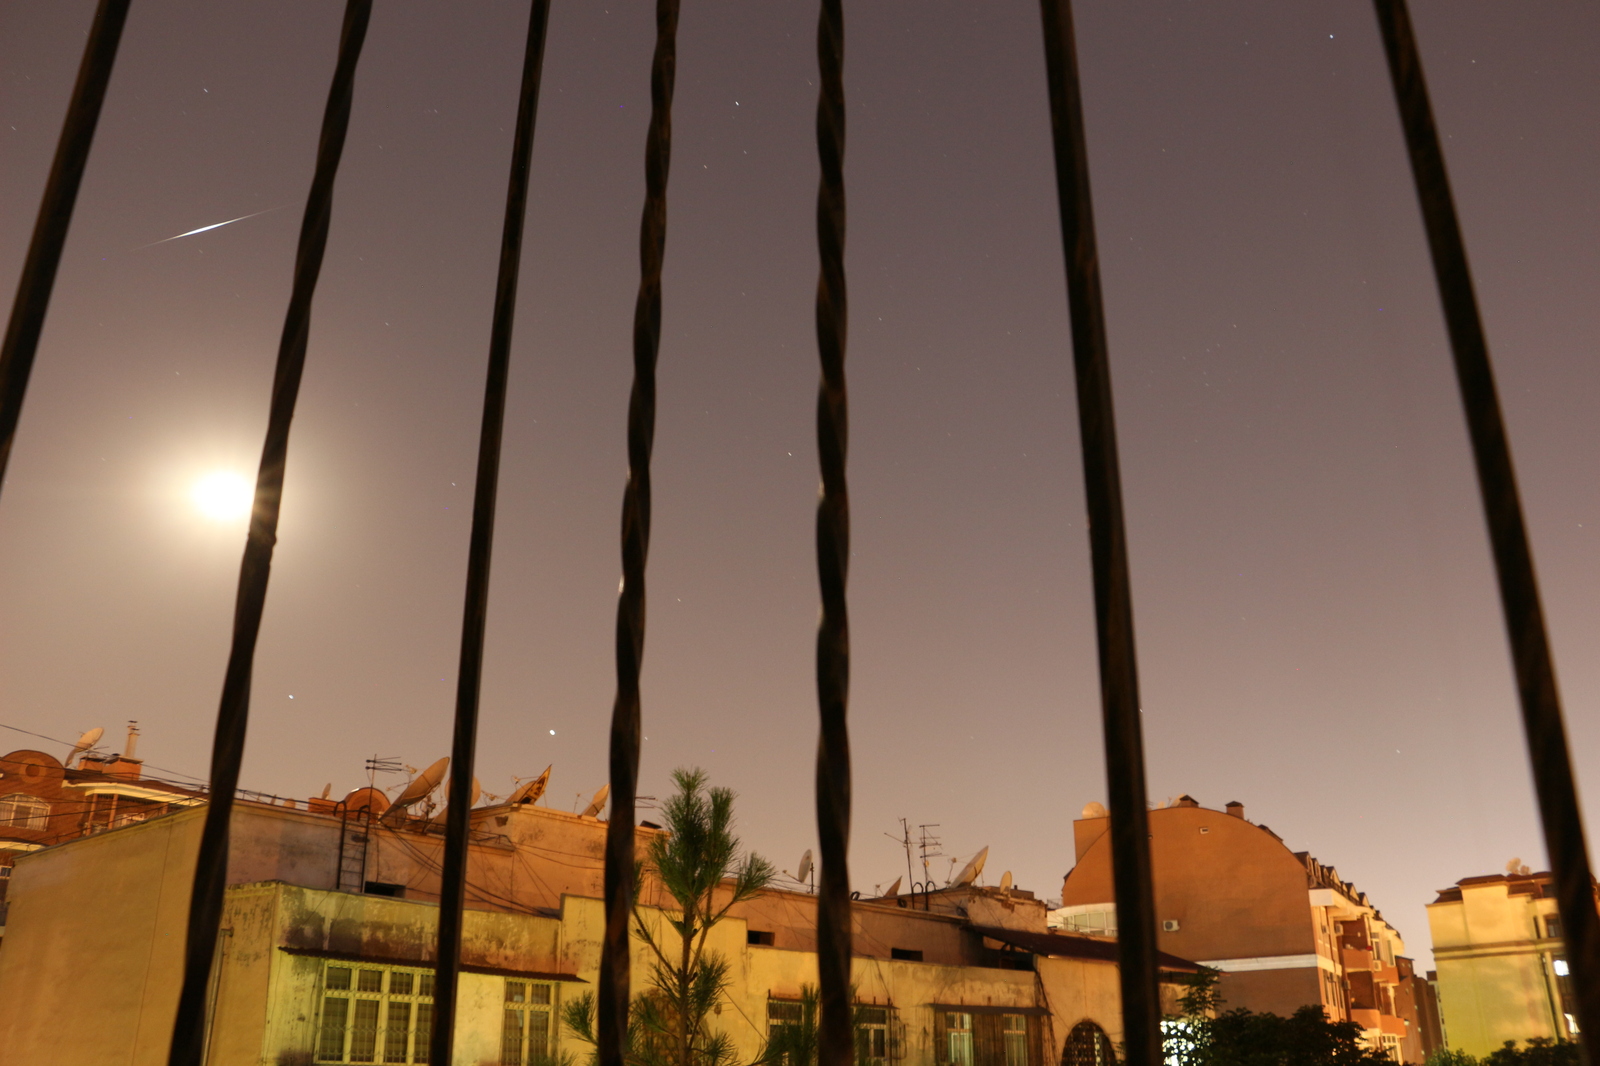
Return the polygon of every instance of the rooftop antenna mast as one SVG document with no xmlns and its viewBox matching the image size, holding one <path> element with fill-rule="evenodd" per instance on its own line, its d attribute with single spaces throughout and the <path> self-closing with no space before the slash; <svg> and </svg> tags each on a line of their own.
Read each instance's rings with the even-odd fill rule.
<svg viewBox="0 0 1600 1066">
<path fill-rule="evenodd" d="M 381 757 L 376 754 L 366 761 L 365 765 L 369 778 L 369 787 L 375 788 L 375 778 L 378 773 L 399 773 L 405 769 L 399 757 Z"/>
<path fill-rule="evenodd" d="M 930 834 L 927 830 L 939 828 L 940 823 L 919 825 L 919 845 L 921 861 L 924 872 L 923 882 L 927 883 L 931 881 L 931 876 L 929 872 L 929 860 L 946 856 L 938 849 L 943 845 L 937 834 Z"/>
<path fill-rule="evenodd" d="M 908 820 L 903 817 L 899 819 L 902 825 L 902 836 L 897 838 L 887 833 L 883 834 L 902 845 L 906 856 L 907 868 L 906 883 L 915 885 L 915 879 L 913 871 L 911 856 L 911 843 L 909 832 Z"/>
</svg>

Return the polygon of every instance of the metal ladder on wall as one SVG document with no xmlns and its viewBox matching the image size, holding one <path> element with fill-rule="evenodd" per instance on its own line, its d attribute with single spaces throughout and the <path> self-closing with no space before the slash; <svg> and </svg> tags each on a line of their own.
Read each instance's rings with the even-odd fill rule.
<svg viewBox="0 0 1600 1066">
<path fill-rule="evenodd" d="M 364 809 L 353 812 L 345 811 L 341 812 L 341 829 L 336 890 L 359 893 L 364 892 L 367 854 L 370 841 L 370 812 Z"/>
</svg>

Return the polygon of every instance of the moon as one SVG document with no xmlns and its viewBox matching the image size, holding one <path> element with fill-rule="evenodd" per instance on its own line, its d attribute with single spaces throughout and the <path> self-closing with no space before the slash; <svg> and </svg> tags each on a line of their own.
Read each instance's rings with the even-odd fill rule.
<svg viewBox="0 0 1600 1066">
<path fill-rule="evenodd" d="M 191 488 L 190 497 L 196 508 L 206 517 L 216 522 L 233 523 L 249 515 L 253 500 L 255 486 L 238 472 L 222 470 L 209 473 L 198 479 Z"/>
</svg>

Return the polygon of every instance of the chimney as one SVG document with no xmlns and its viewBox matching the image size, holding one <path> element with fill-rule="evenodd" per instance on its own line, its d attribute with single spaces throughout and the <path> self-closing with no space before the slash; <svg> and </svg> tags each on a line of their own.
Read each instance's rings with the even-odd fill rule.
<svg viewBox="0 0 1600 1066">
<path fill-rule="evenodd" d="M 1227 814 L 1244 820 L 1244 805 L 1238 801 L 1231 801 L 1225 805 L 1225 810 Z"/>
<path fill-rule="evenodd" d="M 128 733 L 126 746 L 123 755 L 124 759 L 131 761 L 136 760 L 136 752 L 137 740 L 140 734 L 137 721 L 131 719 L 128 724 Z"/>
</svg>

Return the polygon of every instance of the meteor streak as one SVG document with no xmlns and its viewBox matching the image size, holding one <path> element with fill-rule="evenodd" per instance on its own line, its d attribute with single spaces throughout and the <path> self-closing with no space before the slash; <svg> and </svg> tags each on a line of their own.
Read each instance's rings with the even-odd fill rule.
<svg viewBox="0 0 1600 1066">
<path fill-rule="evenodd" d="M 247 220 L 277 210 L 286 205 L 279 206 L 195 229 L 142 246 L 145 248 L 199 234 L 241 221 Z"/>
</svg>

